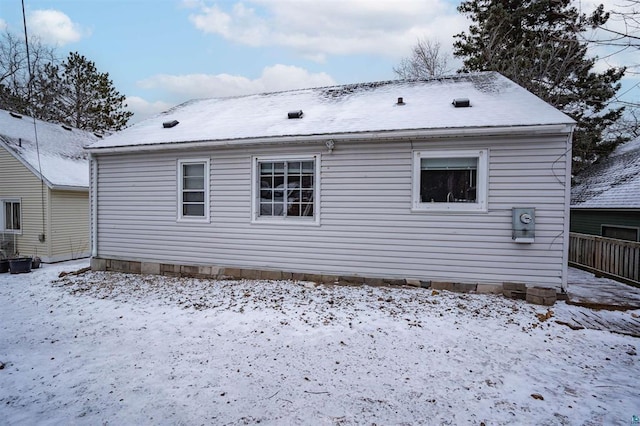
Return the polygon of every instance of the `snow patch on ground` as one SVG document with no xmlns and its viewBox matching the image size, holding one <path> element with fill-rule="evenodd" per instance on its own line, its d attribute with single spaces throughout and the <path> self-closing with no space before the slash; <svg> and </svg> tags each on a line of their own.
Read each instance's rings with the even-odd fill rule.
<svg viewBox="0 0 640 426">
<path fill-rule="evenodd" d="M 469 295 L 410 288 L 318 286 L 292 281 L 216 281 L 96 272 L 57 278 L 58 273 L 86 266 L 87 260 L 46 266 L 25 275 L 0 274 L 0 361 L 6 364 L 0 372 L 0 404 L 3 422 L 14 424 L 368 424 L 586 424 L 629 425 L 632 415 L 640 413 L 638 386 L 638 339 L 601 331 L 570 329 L 553 321 L 558 314 L 586 309 L 558 302 L 551 310 L 493 295 Z"/>
</svg>

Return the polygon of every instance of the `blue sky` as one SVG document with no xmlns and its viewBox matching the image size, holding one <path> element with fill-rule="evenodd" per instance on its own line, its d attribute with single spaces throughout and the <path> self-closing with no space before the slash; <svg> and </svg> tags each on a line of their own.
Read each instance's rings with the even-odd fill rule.
<svg viewBox="0 0 640 426">
<path fill-rule="evenodd" d="M 29 34 L 57 47 L 60 56 L 64 57 L 71 51 L 77 51 L 96 63 L 99 71 L 109 73 L 117 90 L 125 95 L 135 121 L 192 98 L 236 95 L 325 85 L 394 79 L 393 66 L 410 53 L 410 48 L 419 37 L 438 39 L 446 50 L 450 50 L 453 34 L 466 30 L 468 23 L 456 10 L 457 0 L 221 0 L 24 0 Z M 22 34 L 21 0 L 0 0 L 0 28 Z M 625 90 L 637 83 L 636 79 L 625 81 Z M 593 2 L 585 0 L 580 3 L 587 11 Z M 460 64 L 452 58 L 451 67 L 454 71 Z M 599 67 L 619 64 L 610 60 Z M 614 60 L 624 63 L 627 59 L 622 56 Z M 637 96 L 633 90 L 628 96 Z"/>
</svg>

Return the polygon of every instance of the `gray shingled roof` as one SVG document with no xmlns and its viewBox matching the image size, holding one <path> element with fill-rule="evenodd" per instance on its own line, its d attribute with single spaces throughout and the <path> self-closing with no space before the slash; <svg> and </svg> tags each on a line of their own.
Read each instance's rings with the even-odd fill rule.
<svg viewBox="0 0 640 426">
<path fill-rule="evenodd" d="M 577 182 L 572 189 L 571 208 L 627 208 L 640 209 L 640 136 L 634 140 L 619 146 L 608 158 L 586 170 L 580 175 L 575 178 Z"/>
</svg>

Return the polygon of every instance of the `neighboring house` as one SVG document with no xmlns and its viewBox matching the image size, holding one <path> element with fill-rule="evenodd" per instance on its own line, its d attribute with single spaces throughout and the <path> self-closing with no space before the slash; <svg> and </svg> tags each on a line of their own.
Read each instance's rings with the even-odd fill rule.
<svg viewBox="0 0 640 426">
<path fill-rule="evenodd" d="M 348 281 L 390 282 L 405 278 L 463 283 L 501 283 L 506 281 L 560 287 L 566 285 L 571 148 L 573 120 L 501 75 L 491 72 L 420 81 L 394 81 L 319 88 L 228 98 L 191 101 L 91 145 L 92 266 L 97 269 L 166 273 L 223 274 L 248 277 L 305 277 L 327 281 L 342 277 Z"/>
<path fill-rule="evenodd" d="M 572 189 L 571 210 L 571 232 L 582 233 L 633 241 L 640 241 L 640 137 L 618 147 L 609 157 L 591 167 L 576 177 L 576 183 Z"/>
<path fill-rule="evenodd" d="M 98 137 L 92 133 L 69 127 L 42 121 L 0 109 L 0 249 L 6 257 L 18 253 L 25 256 L 38 256 L 45 262 L 53 262 L 89 256 L 90 251 L 89 236 L 89 162 L 82 146 L 98 141 Z"/>
</svg>

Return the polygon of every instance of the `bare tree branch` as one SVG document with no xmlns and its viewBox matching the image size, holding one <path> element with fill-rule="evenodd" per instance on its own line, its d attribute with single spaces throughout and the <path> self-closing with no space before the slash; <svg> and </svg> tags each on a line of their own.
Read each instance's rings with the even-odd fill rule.
<svg viewBox="0 0 640 426">
<path fill-rule="evenodd" d="M 411 56 L 407 58 L 402 59 L 399 65 L 392 69 L 400 79 L 420 79 L 437 78 L 452 72 L 448 65 L 450 57 L 449 53 L 443 53 L 440 42 L 436 40 L 434 41 L 424 38 L 419 38 L 413 48 Z"/>
<path fill-rule="evenodd" d="M 27 60 L 26 47 L 23 39 L 11 33 L 7 30 L 0 35 L 0 108 L 23 113 L 27 113 L 27 105 L 31 102 L 28 98 L 28 86 L 31 80 L 43 70 L 46 64 L 59 62 L 53 48 L 44 45 L 37 39 L 32 39 L 29 44 L 31 66 L 33 75 L 29 76 L 29 69 Z"/>
</svg>

